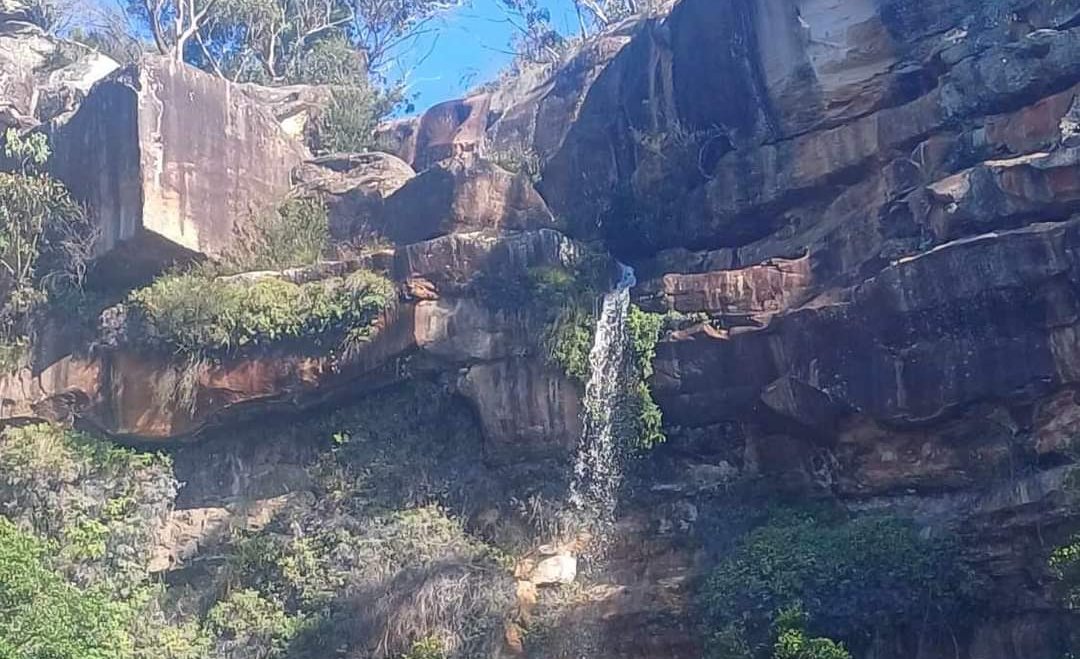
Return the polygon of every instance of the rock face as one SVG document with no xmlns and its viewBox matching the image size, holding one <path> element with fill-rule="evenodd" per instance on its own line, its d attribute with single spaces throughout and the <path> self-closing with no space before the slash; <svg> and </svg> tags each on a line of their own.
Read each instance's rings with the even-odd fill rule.
<svg viewBox="0 0 1080 659">
<path fill-rule="evenodd" d="M 1005 658 L 1054 657 L 1063 630 L 1047 586 L 1045 549 L 1025 540 L 1038 527 L 1059 534 L 1077 523 L 1057 471 L 1067 458 L 1076 376 L 1076 184 L 1077 2 L 920 3 L 736 2 L 722 12 L 711 2 L 684 0 L 665 21 L 648 25 L 591 84 L 576 122 L 545 166 L 541 190 L 555 212 L 570 219 L 576 233 L 602 236 L 615 251 L 639 264 L 638 302 L 653 309 L 706 314 L 711 320 L 671 334 L 659 345 L 653 386 L 677 449 L 711 457 L 681 462 L 680 491 L 688 491 L 698 470 L 723 466 L 788 487 L 825 490 L 854 507 L 912 512 L 932 525 L 961 527 L 1005 594 L 992 614 L 996 622 L 974 632 L 962 653 Z M 954 648 L 919 649 L 920 657 L 952 656 Z M 1022 486 L 1009 480 L 1019 471 L 1028 474 Z"/>
<path fill-rule="evenodd" d="M 40 123 L 60 119 L 75 108 L 95 82 L 118 68 L 117 62 L 78 43 L 66 41 L 49 35 L 31 22 L 31 11 L 28 6 L 14 0 L 6 0 L 0 7 L 0 132 L 8 127 L 31 128 Z"/>
<path fill-rule="evenodd" d="M 713 506 L 700 493 L 702 474 L 725 474 L 712 488 L 735 478 L 763 478 L 783 489 L 827 491 L 854 508 L 918 513 L 927 524 L 960 528 L 993 575 L 1001 596 L 988 621 L 964 639 L 902 650 L 876 649 L 874 656 L 1054 658 L 1064 630 L 1047 585 L 1045 548 L 1028 539 L 1044 530 L 1057 538 L 1077 525 L 1077 511 L 1060 480 L 1071 463 L 1077 380 L 1077 239 L 1080 129 L 1080 3 L 1043 0 L 946 1 L 682 0 L 666 17 L 623 24 L 569 55 L 554 71 L 486 95 L 490 119 L 482 137 L 469 125 L 476 98 L 435 108 L 428 124 L 448 127 L 437 140 L 414 128 L 406 159 L 454 138 L 494 153 L 510 145 L 537 153 L 543 165 L 539 188 L 547 204 L 578 238 L 598 238 L 638 270 L 635 300 L 646 309 L 694 314 L 692 325 L 667 335 L 658 348 L 653 387 L 669 428 L 675 482 L 655 484 L 657 499 L 639 498 L 626 514 L 650 529 L 626 527 L 626 552 L 609 571 L 617 589 L 659 595 L 646 607 L 654 620 L 672 615 L 649 639 L 675 639 L 688 593 L 681 586 L 659 587 L 672 574 L 687 575 L 697 559 L 678 549 L 698 533 L 689 510 Z M 701 649 L 647 651 L 637 604 L 625 599 L 607 617 L 611 639 L 629 638 L 625 656 L 695 656 Z M 639 579 L 665 560 L 672 572 Z M 642 536 L 656 542 L 654 551 L 638 550 Z"/>
<path fill-rule="evenodd" d="M 444 161 L 430 167 L 388 197 L 373 227 L 379 233 L 399 244 L 415 243 L 451 233 L 488 229 L 517 230 L 551 227 L 554 220 L 547 206 L 525 174 L 508 172 L 495 164 L 478 158 L 466 156 Z"/>
<path fill-rule="evenodd" d="M 232 242 L 235 224 L 254 212 L 281 200 L 291 187 L 291 171 L 305 159 L 305 148 L 287 136 L 272 116 L 258 104 L 222 80 L 167 59 L 148 56 L 137 65 L 119 71 L 97 85 L 71 120 L 54 135 L 54 171 L 90 209 L 101 233 L 96 248 L 99 254 L 117 253 L 101 263 L 116 266 L 116 277 L 133 277 L 190 254 L 219 255 Z"/>
<path fill-rule="evenodd" d="M 292 174 L 305 193 L 318 195 L 327 201 L 331 234 L 336 240 L 346 241 L 357 236 L 364 237 L 375 229 L 375 221 L 382 211 L 383 201 L 411 180 L 416 174 L 412 167 L 393 155 L 377 152 L 356 154 L 339 154 L 319 157 L 307 162 Z"/>
<path fill-rule="evenodd" d="M 545 160 L 559 149 L 565 136 L 574 124 L 584 101 L 597 79 L 622 49 L 648 21 L 640 17 L 628 19 L 596 36 L 571 47 L 556 66 L 545 64 L 525 65 L 513 78 L 499 83 L 493 91 L 435 105 L 418 117 L 390 122 L 380 130 L 380 138 L 394 153 L 420 170 L 440 161 L 463 154 L 476 153 L 491 156 L 519 152 L 534 154 Z"/>
<path fill-rule="evenodd" d="M 204 430 L 257 409 L 303 409 L 344 394 L 371 391 L 424 372 L 457 372 L 456 390 L 473 403 L 485 433 L 487 458 L 493 461 L 565 458 L 576 445 L 581 429 L 580 387 L 534 353 L 535 329 L 527 315 L 495 309 L 474 298 L 472 281 L 487 271 L 518 277 L 530 268 L 566 264 L 580 248 L 560 233 L 547 230 L 515 234 L 479 233 L 458 234 L 404 247 L 382 261 L 397 281 L 426 281 L 428 299 L 403 302 L 385 313 L 372 340 L 350 356 L 331 353 L 307 354 L 293 350 L 268 351 L 197 365 L 191 405 L 179 405 L 171 393 L 183 367 L 168 355 L 103 345 L 88 355 L 76 351 L 56 357 L 51 363 L 0 377 L 0 417 L 7 421 L 46 419 L 69 422 L 78 419 L 110 434 L 149 442 L 191 437 Z M 343 268 L 326 264 L 309 272 L 289 271 L 290 279 L 304 281 L 341 273 Z"/>
</svg>

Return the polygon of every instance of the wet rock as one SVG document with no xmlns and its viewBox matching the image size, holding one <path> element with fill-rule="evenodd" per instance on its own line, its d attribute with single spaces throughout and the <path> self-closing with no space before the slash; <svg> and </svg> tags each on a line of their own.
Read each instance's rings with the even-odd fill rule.
<svg viewBox="0 0 1080 659">
<path fill-rule="evenodd" d="M 985 397 L 1006 396 L 1026 388 L 1072 383 L 1078 370 L 1071 337 L 1075 334 L 1074 252 L 1079 235 L 1074 222 L 1047 224 L 957 241 L 915 257 L 898 261 L 848 293 L 778 315 L 763 328 L 746 328 L 728 335 L 711 336 L 703 331 L 661 344 L 658 350 L 656 389 L 673 424 L 702 425 L 737 416 L 749 407 L 768 384 L 787 374 L 827 394 L 838 405 L 883 419 L 914 421 L 930 419 Z M 721 373 L 739 373 L 739 378 L 716 377 Z"/>
<path fill-rule="evenodd" d="M 807 297 L 811 283 L 810 263 L 806 258 L 795 260 L 780 259 L 744 268 L 735 268 L 698 273 L 668 273 L 656 280 L 644 282 L 637 291 L 638 296 L 649 301 L 649 306 L 656 309 L 671 310 L 687 313 L 702 312 L 719 315 L 726 314 L 762 317 L 790 308 Z"/>
<path fill-rule="evenodd" d="M 500 361 L 492 364 L 478 364 L 469 368 L 460 380 L 459 388 L 476 406 L 486 436 L 493 439 L 489 447 L 491 459 L 502 461 L 528 459 L 565 458 L 576 447 L 582 431 L 581 388 L 561 372 L 537 358 L 520 358 Z"/>
</svg>

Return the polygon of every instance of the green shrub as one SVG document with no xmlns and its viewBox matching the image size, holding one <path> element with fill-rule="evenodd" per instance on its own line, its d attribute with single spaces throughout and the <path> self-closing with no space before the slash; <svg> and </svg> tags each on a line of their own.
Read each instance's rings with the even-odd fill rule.
<svg viewBox="0 0 1080 659">
<path fill-rule="evenodd" d="M 326 153 L 347 153 L 364 152 L 375 148 L 377 144 L 375 132 L 380 122 L 402 103 L 401 93 L 397 91 L 384 92 L 374 89 L 371 85 L 359 85 L 338 87 L 333 90 L 330 102 L 318 118 L 316 129 L 317 152 Z"/>
<path fill-rule="evenodd" d="M 584 385 L 590 378 L 590 353 L 594 338 L 596 320 L 592 313 L 576 305 L 564 307 L 555 319 L 545 327 L 542 341 L 545 357 L 549 363 L 560 368 L 566 375 Z"/>
<path fill-rule="evenodd" d="M 134 292 L 128 297 L 134 339 L 148 347 L 162 349 L 189 356 L 212 355 L 254 346 L 266 346 L 281 342 L 302 340 L 321 343 L 327 340 L 337 341 L 351 331 L 372 328 L 379 315 L 394 299 L 394 286 L 388 279 L 367 271 L 357 271 L 347 276 L 300 284 L 276 278 L 264 278 L 253 281 L 235 278 L 213 278 L 197 273 L 174 274 L 160 277 L 147 287 Z"/>
<path fill-rule="evenodd" d="M 21 335 L 10 336 L 15 332 L 8 331 L 8 337 L 0 340 L 0 373 L 11 373 L 30 364 L 31 352 L 28 337 Z"/>
<path fill-rule="evenodd" d="M 661 410 L 653 398 L 648 381 L 654 373 L 653 364 L 656 354 L 656 348 L 664 321 L 664 315 L 645 312 L 635 305 L 631 305 L 627 321 L 627 328 L 633 362 L 634 383 L 631 392 L 630 403 L 636 438 L 636 446 L 641 449 L 649 449 L 667 440 L 662 427 L 663 423 Z"/>
<path fill-rule="evenodd" d="M 342 36 L 333 35 L 329 37 L 318 40 L 297 59 L 294 69 L 289 72 L 289 78 L 292 84 L 324 85 L 368 85 L 368 74 L 363 54 L 354 47 Z"/>
<path fill-rule="evenodd" d="M 49 545 L 21 531 L 8 519 L 0 516 L 0 655 L 14 659 L 126 659 L 133 654 L 133 642 L 127 630 L 135 613 L 129 603 L 111 598 L 102 588 L 81 589 L 69 583 L 49 565 L 49 559 L 52 549 Z"/>
<path fill-rule="evenodd" d="M 119 447 L 105 440 L 49 424 L 6 428 L 0 435 L 0 509 L 7 510 L 14 521 L 34 530 L 35 534 L 56 544 L 56 566 L 80 581 L 88 583 L 106 579 L 118 586 L 130 585 L 145 576 L 142 572 L 148 562 L 156 521 L 170 507 L 177 488 L 168 458 Z"/>
<path fill-rule="evenodd" d="M 441 640 L 435 637 L 426 637 L 422 639 L 414 642 L 408 652 L 401 656 L 401 659 L 447 659 Z"/>
<path fill-rule="evenodd" d="M 302 629 L 303 619 L 288 615 L 280 604 L 251 589 L 245 589 L 230 594 L 226 599 L 215 604 L 206 616 L 206 628 L 214 639 L 218 656 L 240 659 L 269 659 L 285 656 L 289 641 Z"/>
<path fill-rule="evenodd" d="M 827 638 L 808 638 L 805 631 L 807 617 L 800 607 L 782 610 L 778 615 L 776 624 L 777 636 L 774 646 L 773 659 L 851 659 L 851 655 L 843 645 Z"/>
<path fill-rule="evenodd" d="M 245 600 L 255 601 L 263 612 L 247 618 L 276 621 L 260 627 L 279 628 L 288 620 L 319 620 L 321 624 L 293 640 L 294 648 L 312 648 L 355 643 L 374 651 L 377 644 L 393 656 L 427 649 L 427 639 L 439 638 L 441 655 L 476 656 L 468 652 L 491 641 L 511 602 L 511 581 L 491 548 L 469 536 L 460 522 L 435 505 L 342 518 L 343 508 L 331 520 L 312 520 L 303 537 L 259 533 L 238 540 L 229 563 L 230 581 L 246 588 Z M 211 631 L 221 637 L 221 624 L 210 618 Z M 237 613 L 234 606 L 217 615 L 224 620 Z M 269 634 L 257 636 L 263 647 Z M 356 593 L 355 598 L 342 598 L 343 593 Z M 229 637 L 243 637 L 234 631 Z M 412 639 L 420 639 L 419 649 Z"/>
<path fill-rule="evenodd" d="M 327 246 L 329 238 L 328 212 L 324 202 L 313 199 L 296 198 L 287 200 L 272 211 L 252 216 L 249 222 L 241 226 L 239 235 L 225 261 L 226 268 L 232 273 L 257 270 L 277 270 L 314 264 L 319 260 Z"/>
<path fill-rule="evenodd" d="M 48 144 L 48 137 L 43 133 L 37 132 L 22 136 L 15 127 L 8 127 L 4 134 L 4 153 L 5 157 L 15 162 L 20 172 L 25 173 L 33 172 L 46 163 L 51 155 L 51 149 Z"/>
<path fill-rule="evenodd" d="M 37 134 L 22 139 L 10 128 L 5 135 L 5 155 L 20 165 L 20 173 L 0 173 L 0 299 L 5 300 L 0 307 L 0 368 L 10 371 L 25 364 L 28 356 L 28 340 L 34 313 L 53 293 L 80 288 L 92 250 L 93 232 L 82 211 L 59 182 L 35 171 L 50 155 L 44 136 Z"/>
<path fill-rule="evenodd" d="M 1069 542 L 1055 549 L 1050 556 L 1049 565 L 1051 573 L 1060 583 L 1063 589 L 1063 603 L 1069 611 L 1080 611 L 1080 534 L 1072 537 Z"/>
<path fill-rule="evenodd" d="M 720 562 L 703 585 L 701 604 L 707 626 L 728 643 L 742 630 L 754 656 L 765 656 L 770 630 L 781 611 L 802 605 L 816 632 L 857 644 L 867 642 L 875 631 L 948 619 L 954 623 L 973 612 L 978 601 L 978 580 L 960 556 L 957 547 L 948 541 L 923 539 L 912 523 L 892 517 L 864 516 L 843 520 L 807 511 L 776 510 L 765 524 L 748 532 L 739 542 L 735 551 Z"/>
</svg>

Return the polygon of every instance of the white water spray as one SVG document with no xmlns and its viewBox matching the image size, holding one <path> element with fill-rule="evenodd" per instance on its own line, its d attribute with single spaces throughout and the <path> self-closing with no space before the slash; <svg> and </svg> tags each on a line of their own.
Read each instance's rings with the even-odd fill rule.
<svg viewBox="0 0 1080 659">
<path fill-rule="evenodd" d="M 590 378 L 586 387 L 584 403 L 584 431 L 578 448 L 570 490 L 570 503 L 593 523 L 601 525 L 600 531 L 612 521 L 623 474 L 623 451 L 626 443 L 619 431 L 620 424 L 619 415 L 629 378 L 627 317 L 630 303 L 630 290 L 636 283 L 634 270 L 620 263 L 621 275 L 615 289 L 604 296 L 595 331 L 594 342 L 589 354 Z"/>
</svg>

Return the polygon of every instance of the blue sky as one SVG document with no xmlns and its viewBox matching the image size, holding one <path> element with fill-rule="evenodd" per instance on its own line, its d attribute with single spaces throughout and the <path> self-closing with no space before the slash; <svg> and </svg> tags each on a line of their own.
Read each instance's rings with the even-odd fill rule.
<svg viewBox="0 0 1080 659">
<path fill-rule="evenodd" d="M 399 68 L 412 69 L 408 79 L 409 90 L 417 95 L 415 104 L 418 111 L 441 101 L 458 97 L 468 89 L 493 78 L 510 62 L 511 56 L 505 52 L 515 29 L 506 21 L 504 12 L 499 9 L 498 0 L 472 0 L 471 5 L 457 10 L 443 19 L 437 26 L 437 34 L 425 37 L 403 54 Z M 555 28 L 564 33 L 576 32 L 577 21 L 571 0 L 541 0 L 541 4 L 550 11 Z M 393 77 L 396 71 L 388 71 Z"/>
<path fill-rule="evenodd" d="M 397 80 L 403 71 L 409 71 L 407 82 L 410 93 L 414 95 L 415 110 L 420 111 L 438 102 L 459 97 L 470 88 L 493 79 L 510 63 L 512 56 L 507 52 L 510 40 L 517 30 L 507 21 L 507 14 L 500 7 L 499 0 L 464 0 L 466 5 L 440 18 L 432 26 L 432 33 L 422 37 L 401 52 L 400 61 L 385 72 L 390 79 Z M 549 10 L 555 29 L 565 34 L 577 33 L 578 25 L 573 0 L 539 0 L 540 6 Z M 80 0 L 95 6 L 123 7 L 125 0 Z"/>
</svg>

